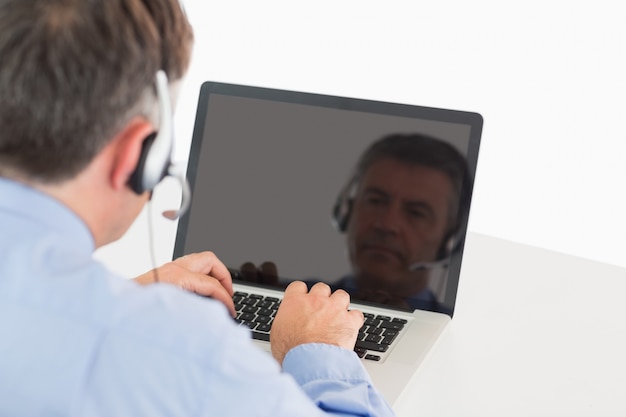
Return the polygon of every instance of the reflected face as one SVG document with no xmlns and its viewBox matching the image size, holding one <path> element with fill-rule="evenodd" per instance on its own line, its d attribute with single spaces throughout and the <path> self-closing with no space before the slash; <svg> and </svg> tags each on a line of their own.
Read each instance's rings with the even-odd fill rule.
<svg viewBox="0 0 626 417">
<path fill-rule="evenodd" d="M 454 187 L 448 176 L 439 170 L 419 165 L 411 165 L 389 158 L 382 158 L 371 165 L 361 180 L 354 199 L 347 231 L 348 247 L 351 264 L 358 280 L 384 288 L 402 288 L 416 281 L 410 277 L 421 273 L 408 271 L 412 263 L 434 261 L 449 228 L 450 211 L 455 194 Z"/>
</svg>

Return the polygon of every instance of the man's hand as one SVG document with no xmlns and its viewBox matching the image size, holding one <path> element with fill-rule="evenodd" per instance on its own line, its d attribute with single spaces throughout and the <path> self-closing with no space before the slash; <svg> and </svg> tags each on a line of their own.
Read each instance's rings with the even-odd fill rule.
<svg viewBox="0 0 626 417">
<path fill-rule="evenodd" d="M 183 256 L 158 268 L 157 273 L 159 281 L 174 284 L 186 290 L 221 301 L 229 310 L 232 316 L 236 315 L 232 298 L 233 294 L 232 280 L 230 273 L 226 267 L 216 256 L 213 252 L 206 251 Z M 155 283 L 155 274 L 153 270 L 136 277 L 135 282 L 144 285 Z"/>
<path fill-rule="evenodd" d="M 357 310 L 348 311 L 350 299 L 349 294 L 342 290 L 338 290 L 331 294 L 331 290 L 329 286 L 323 283 L 316 283 L 309 292 L 305 283 L 298 281 L 294 281 L 286 289 L 280 307 L 273 323 L 270 338 L 272 355 L 281 364 L 288 351 L 296 346 L 307 343 L 324 343 L 339 346 L 350 350 L 354 348 L 359 328 L 363 325 L 364 317 L 362 313 Z"/>
</svg>

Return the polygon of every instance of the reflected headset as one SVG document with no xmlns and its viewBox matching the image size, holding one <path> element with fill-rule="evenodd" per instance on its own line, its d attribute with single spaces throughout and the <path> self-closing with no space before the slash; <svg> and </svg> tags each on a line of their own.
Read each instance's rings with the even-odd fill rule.
<svg viewBox="0 0 626 417">
<path fill-rule="evenodd" d="M 164 217 L 174 220 L 181 216 L 187 210 L 190 200 L 190 192 L 189 185 L 182 171 L 175 166 L 171 161 L 174 137 L 173 132 L 173 115 L 169 92 L 168 77 L 162 69 L 156 73 L 155 81 L 160 121 L 158 131 L 151 134 L 143 141 L 141 153 L 136 167 L 129 180 L 128 184 L 133 191 L 138 194 L 153 190 L 166 176 L 172 176 L 180 182 L 182 189 L 182 197 L 181 204 L 178 210 L 170 210 L 163 212 Z"/>
<path fill-rule="evenodd" d="M 465 165 L 459 200 L 459 208 L 458 219 L 454 228 L 445 236 L 439 249 L 435 261 L 427 262 L 419 262 L 409 265 L 409 270 L 414 271 L 425 269 L 430 269 L 439 266 L 448 266 L 451 255 L 459 249 L 463 241 L 463 236 L 465 232 L 469 211 L 469 195 L 471 183 L 467 167 Z M 346 233 L 354 203 L 359 182 L 356 172 L 341 190 L 336 200 L 332 210 L 331 221 L 335 229 L 341 233 Z"/>
</svg>

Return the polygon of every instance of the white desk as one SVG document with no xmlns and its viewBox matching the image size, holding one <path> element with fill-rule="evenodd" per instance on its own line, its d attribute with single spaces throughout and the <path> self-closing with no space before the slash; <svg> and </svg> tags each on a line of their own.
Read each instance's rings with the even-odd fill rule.
<svg viewBox="0 0 626 417">
<path fill-rule="evenodd" d="M 448 329 L 409 386 L 408 392 L 393 406 L 399 416 L 551 416 L 626 416 L 626 273 L 624 269 L 472 233 L 467 240 L 455 315 Z"/>
<path fill-rule="evenodd" d="M 418 416 L 498 417 L 533 416 L 626 416 L 626 270 L 620 268 L 481 235 L 471 232 L 466 243 L 455 316 L 442 337 L 403 396 L 393 405 L 399 417 Z M 127 259 L 123 251 L 135 251 L 148 246 L 142 229 L 135 233 L 139 238 L 117 243 L 100 257 L 111 260 Z M 129 276 L 150 269 L 148 255 L 142 263 L 124 265 Z M 169 226 L 172 237 L 175 229 L 168 223 L 160 226 L 159 243 L 173 241 L 162 229 Z M 161 249 L 160 263 L 165 262 L 172 250 L 169 246 Z"/>
</svg>

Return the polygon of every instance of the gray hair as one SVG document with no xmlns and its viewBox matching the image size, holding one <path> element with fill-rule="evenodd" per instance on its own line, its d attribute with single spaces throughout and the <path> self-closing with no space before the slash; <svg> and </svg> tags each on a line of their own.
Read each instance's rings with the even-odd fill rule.
<svg viewBox="0 0 626 417">
<path fill-rule="evenodd" d="M 190 25 L 178 0 L 0 0 L 0 175 L 18 175 L 40 182 L 56 182 L 71 178 L 82 171 L 122 126 L 136 115 L 146 116 L 146 91 L 152 96 L 155 73 L 162 68 L 172 81 L 180 79 L 186 71 L 190 59 L 193 35 Z"/>
</svg>

